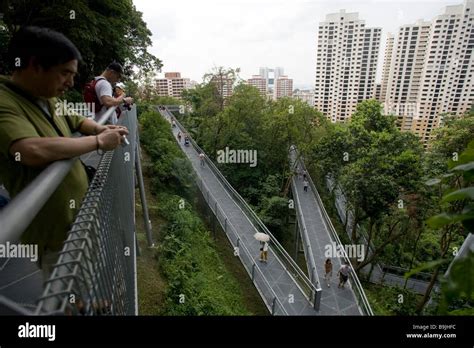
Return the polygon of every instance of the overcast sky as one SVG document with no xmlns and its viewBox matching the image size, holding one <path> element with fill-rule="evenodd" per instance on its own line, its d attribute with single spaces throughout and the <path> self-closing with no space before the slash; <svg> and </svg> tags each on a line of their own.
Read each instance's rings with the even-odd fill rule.
<svg viewBox="0 0 474 348">
<path fill-rule="evenodd" d="M 418 19 L 430 20 L 444 12 L 444 6 L 462 4 L 463 0 L 404 0 L 400 1 L 384 0 L 236 0 L 173 0 L 167 1 L 133 0 L 152 33 L 153 46 L 150 51 L 163 61 L 163 72 L 176 71 L 198 82 L 202 82 L 202 76 L 214 66 L 241 68 L 240 76 L 245 79 L 257 74 L 260 66 L 275 67 L 282 66 L 286 75 L 293 79 L 295 88 L 314 88 L 316 40 L 318 23 L 325 20 L 326 15 L 344 9 L 348 12 L 359 12 L 359 18 L 364 20 L 367 27 L 382 27 L 382 37 L 377 76 L 377 80 L 380 80 L 384 49 L 387 32 L 395 33 L 401 25 L 414 23 Z"/>
</svg>

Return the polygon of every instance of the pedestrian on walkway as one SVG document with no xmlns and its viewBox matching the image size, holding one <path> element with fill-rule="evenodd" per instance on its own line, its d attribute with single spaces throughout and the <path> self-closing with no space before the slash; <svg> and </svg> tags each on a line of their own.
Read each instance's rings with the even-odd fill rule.
<svg viewBox="0 0 474 348">
<path fill-rule="evenodd" d="M 204 153 L 201 152 L 199 155 L 200 161 L 200 165 L 203 166 L 205 165 L 205 157 Z"/>
<path fill-rule="evenodd" d="M 338 272 L 339 277 L 340 281 L 338 287 L 339 288 L 344 288 L 349 276 L 349 274 L 351 271 L 351 269 L 347 260 L 344 265 L 342 265 Z"/>
<path fill-rule="evenodd" d="M 330 279 L 332 276 L 332 272 L 333 266 L 330 258 L 328 258 L 325 263 L 325 277 L 324 277 L 327 283 L 327 286 L 330 287 Z"/>
<path fill-rule="evenodd" d="M 308 190 L 309 183 L 307 179 L 305 178 L 303 182 L 304 190 L 304 192 L 307 192 Z"/>
<path fill-rule="evenodd" d="M 268 246 L 269 246 L 267 241 L 259 243 L 261 244 L 260 251 L 261 251 L 260 255 L 260 259 L 259 261 L 267 263 L 268 257 Z"/>
<path fill-rule="evenodd" d="M 307 174 L 306 170 L 303 170 L 303 180 L 306 180 L 307 178 Z"/>
<path fill-rule="evenodd" d="M 181 136 L 182 138 L 181 132 L 178 132 L 177 137 L 180 144 L 181 142 Z"/>
</svg>

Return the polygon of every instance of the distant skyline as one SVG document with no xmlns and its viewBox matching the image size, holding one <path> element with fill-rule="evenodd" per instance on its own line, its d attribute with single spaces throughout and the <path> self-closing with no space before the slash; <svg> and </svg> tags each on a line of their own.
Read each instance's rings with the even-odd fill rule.
<svg viewBox="0 0 474 348">
<path fill-rule="evenodd" d="M 259 67 L 283 67 L 286 75 L 294 80 L 294 88 L 314 88 L 315 69 L 316 63 L 317 29 L 319 22 L 324 21 L 327 14 L 338 12 L 343 8 L 348 12 L 357 12 L 367 27 L 382 27 L 382 38 L 377 69 L 377 82 L 380 82 L 385 44 L 388 32 L 396 33 L 400 26 L 413 23 L 420 19 L 430 20 L 443 13 L 446 6 L 462 4 L 461 0 L 405 0 L 401 1 L 379 0 L 352 1 L 346 0 L 317 1 L 299 0 L 231 0 L 227 1 L 211 0 L 203 0 L 196 2 L 189 0 L 158 1 L 134 0 L 135 7 L 143 13 L 143 18 L 152 33 L 153 46 L 150 51 L 164 62 L 162 72 L 179 71 L 182 75 L 200 83 L 204 74 L 208 72 L 215 66 L 221 66 L 241 69 L 240 78 L 247 79 L 259 73 Z"/>
</svg>

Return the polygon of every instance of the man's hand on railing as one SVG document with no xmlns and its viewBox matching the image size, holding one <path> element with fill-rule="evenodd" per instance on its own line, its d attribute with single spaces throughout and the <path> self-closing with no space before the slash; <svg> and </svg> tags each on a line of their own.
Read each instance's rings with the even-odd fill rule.
<svg viewBox="0 0 474 348">
<path fill-rule="evenodd" d="M 102 150 L 109 151 L 114 149 L 123 142 L 125 141 L 124 135 L 128 135 L 128 131 L 127 128 L 119 126 L 111 126 L 113 127 L 108 126 L 107 129 L 102 132 L 98 135 L 98 148 Z"/>
</svg>

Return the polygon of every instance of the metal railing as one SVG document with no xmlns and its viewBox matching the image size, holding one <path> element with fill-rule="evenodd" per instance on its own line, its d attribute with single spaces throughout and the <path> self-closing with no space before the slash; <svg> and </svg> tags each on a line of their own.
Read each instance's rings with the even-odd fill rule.
<svg viewBox="0 0 474 348">
<path fill-rule="evenodd" d="M 0 211 L 0 243 L 3 244 L 7 242 L 15 242 L 19 240 L 22 234 L 30 224 L 69 172 L 77 158 L 62 160 L 54 162 L 46 168 L 8 204 Z M 109 117 L 115 112 L 115 108 L 110 108 L 98 123 L 104 124 Z M 81 133 L 75 132 L 72 137 L 78 137 Z"/>
<path fill-rule="evenodd" d="M 69 315 L 137 315 L 136 254 L 135 223 L 134 209 L 135 203 L 134 167 L 136 162 L 137 127 L 136 106 L 120 117 L 119 123 L 129 128 L 128 144 L 107 152 L 103 155 L 96 172 L 73 223 L 58 259 L 46 284 L 44 292 L 39 301 L 35 314 L 44 315 L 64 314 Z"/>
<path fill-rule="evenodd" d="M 341 187 L 335 183 L 334 179 L 328 175 L 326 178 L 326 185 L 330 191 L 334 190 L 335 194 L 335 206 L 341 221 L 346 221 L 347 218 L 346 232 L 349 238 L 352 238 L 351 234 L 353 225 L 354 218 L 350 203 L 348 201 Z M 383 262 L 378 262 L 374 264 L 374 266 L 380 274 L 387 274 L 404 279 L 400 282 L 405 283 L 404 274 L 410 271 L 410 269 L 391 265 L 384 264 Z M 409 277 L 411 278 L 428 284 L 432 276 L 430 273 L 420 272 Z M 363 226 L 357 224 L 356 228 L 359 233 L 359 235 L 366 244 L 368 243 L 368 239 L 367 232 Z M 375 249 L 375 245 L 372 240 L 368 248 L 368 257 Z"/>
<path fill-rule="evenodd" d="M 316 287 L 321 288 L 321 285 L 316 267 L 316 262 L 314 259 L 314 255 L 309 238 L 308 231 L 306 227 L 306 223 L 301 212 L 299 208 L 300 204 L 296 204 L 295 207 L 296 212 L 296 216 L 298 223 L 301 227 L 302 231 L 302 236 L 301 240 L 303 244 L 303 249 L 307 263 L 309 278 Z M 290 148 L 290 168 L 295 165 L 295 159 L 292 158 L 293 154 L 296 154 L 296 151 L 293 151 L 294 147 Z M 298 191 L 294 190 L 296 201 L 299 202 Z M 292 184 L 296 186 L 295 176 L 294 175 L 292 179 Z"/>
<path fill-rule="evenodd" d="M 288 314 L 275 292 L 266 279 L 258 263 L 256 263 L 254 257 L 243 243 L 240 243 L 240 238 L 235 227 L 232 224 L 221 206 L 207 187 L 203 180 L 196 176 L 196 182 L 202 193 L 204 199 L 217 219 L 231 244 L 234 249 L 234 253 L 238 256 L 245 269 L 256 286 L 257 291 L 259 292 L 265 303 L 268 309 L 272 315 L 288 315 Z"/>
<path fill-rule="evenodd" d="M 306 171 L 309 183 L 310 186 L 314 193 L 322 214 L 322 216 L 326 224 L 327 228 L 336 244 L 342 250 L 344 255 L 343 260 L 349 262 L 351 269 L 355 270 L 336 231 L 320 197 L 319 193 L 309 173 L 306 169 L 304 162 L 301 158 L 299 161 L 299 165 Z M 353 286 L 352 288 L 354 293 L 356 296 L 359 306 L 365 315 L 373 316 L 374 314 L 372 310 L 369 302 L 363 288 L 357 275 L 354 271 L 350 272 L 350 276 Z M 296 152 L 296 147 L 294 149 Z"/>
<path fill-rule="evenodd" d="M 281 245 L 252 209 L 226 179 L 208 156 L 205 156 L 205 160 L 208 166 L 219 180 L 230 195 L 255 228 L 255 232 L 260 232 L 268 234 L 270 237 L 270 244 L 272 247 L 272 251 L 278 256 L 277 258 L 284 266 L 290 276 L 294 279 L 295 283 L 317 311 L 319 309 L 322 289 L 313 285 L 311 281 Z M 200 153 L 205 153 L 194 140 L 192 137 L 189 137 L 191 143 L 196 150 Z M 185 128 L 179 121 L 175 119 L 177 125 L 182 131 L 187 133 Z M 170 112 L 169 115 L 173 116 Z"/>
</svg>

